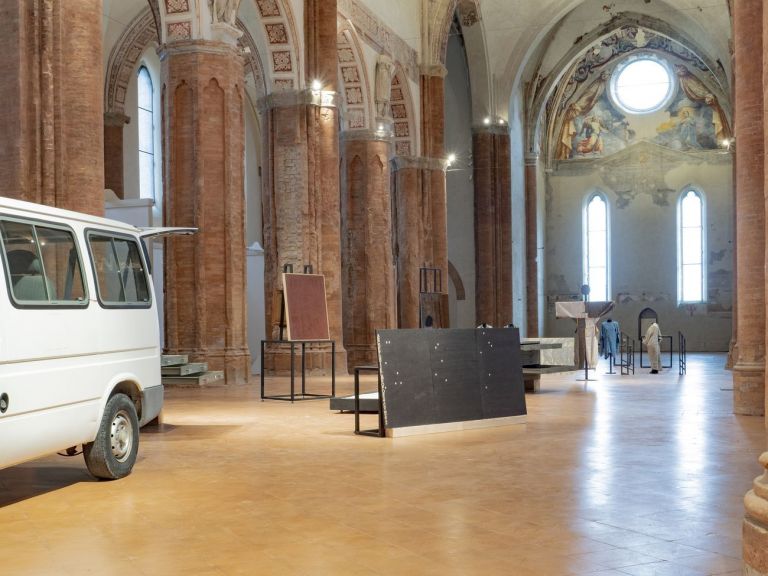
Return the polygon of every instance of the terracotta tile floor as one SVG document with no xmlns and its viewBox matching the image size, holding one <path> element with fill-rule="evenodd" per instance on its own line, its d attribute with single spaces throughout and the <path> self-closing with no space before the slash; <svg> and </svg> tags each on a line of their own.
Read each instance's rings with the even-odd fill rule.
<svg viewBox="0 0 768 576">
<path fill-rule="evenodd" d="M 654 377 L 645 370 L 633 377 L 607 376 L 602 365 L 586 391 L 573 373 L 544 377 L 541 394 L 527 396 L 529 417 L 526 425 L 389 440 L 352 436 L 353 416 L 328 411 L 327 400 L 299 403 L 259 402 L 257 385 L 242 388 L 168 391 L 163 429 L 143 433 L 140 458 L 132 476 L 117 482 L 92 482 L 79 458 L 50 457 L 0 472 L 0 575 L 36 575 L 311 575 L 669 575 L 740 574 L 740 528 L 743 496 L 760 470 L 755 460 L 767 444 L 762 419 L 731 415 L 731 374 L 722 370 L 723 355 L 690 355 L 688 376 L 680 378 L 671 370 Z M 346 379 L 341 391 L 352 388 Z"/>
</svg>

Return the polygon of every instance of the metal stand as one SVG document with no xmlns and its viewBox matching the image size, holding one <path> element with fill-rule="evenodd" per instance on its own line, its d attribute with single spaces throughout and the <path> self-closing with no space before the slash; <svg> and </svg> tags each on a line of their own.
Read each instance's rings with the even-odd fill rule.
<svg viewBox="0 0 768 576">
<path fill-rule="evenodd" d="M 354 369 L 354 393 L 355 401 L 354 405 L 355 423 L 355 434 L 377 437 L 384 437 L 386 432 L 384 421 L 383 402 L 381 379 L 381 374 L 378 365 L 367 365 L 363 366 L 356 366 Z M 378 378 L 378 429 L 360 430 L 360 398 L 359 375 L 361 371 L 377 372 Z"/>
<path fill-rule="evenodd" d="M 615 374 L 615 373 L 613 369 L 614 363 L 613 365 L 614 359 L 614 355 L 610 352 L 608 357 L 609 361 L 609 372 L 605 373 L 610 375 Z"/>
<path fill-rule="evenodd" d="M 620 343 L 620 356 L 619 363 L 621 375 L 635 374 L 635 341 L 622 331 Z"/>
<path fill-rule="evenodd" d="M 687 372 L 687 345 L 685 336 L 680 332 L 678 332 L 678 353 L 679 375 L 685 375 Z"/>
<path fill-rule="evenodd" d="M 585 319 L 578 319 L 584 322 L 584 329 L 582 333 L 581 341 L 584 358 L 584 379 L 578 378 L 577 381 L 581 381 L 585 382 L 585 388 L 586 386 L 586 382 L 591 381 L 597 381 L 594 378 L 590 379 L 588 372 L 589 368 L 588 363 L 588 356 L 586 346 L 586 323 Z"/>
<path fill-rule="evenodd" d="M 261 340 L 261 370 L 260 379 L 262 400 L 266 399 L 288 401 L 292 402 L 303 400 L 326 399 L 335 397 L 335 340 Z M 275 395 L 265 396 L 265 356 L 267 344 L 276 345 L 290 345 L 290 394 Z M 332 389 L 330 395 L 310 393 L 306 391 L 306 367 L 305 358 L 307 346 L 331 344 L 331 379 Z M 297 394 L 295 390 L 295 349 L 297 345 L 301 345 L 301 393 Z"/>
</svg>

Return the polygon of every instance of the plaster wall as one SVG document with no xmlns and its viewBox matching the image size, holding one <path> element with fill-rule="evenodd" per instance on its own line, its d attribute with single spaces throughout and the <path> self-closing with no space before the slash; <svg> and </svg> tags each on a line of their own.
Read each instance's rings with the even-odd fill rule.
<svg viewBox="0 0 768 576">
<path fill-rule="evenodd" d="M 520 332 L 523 336 L 527 334 L 525 260 L 525 179 L 524 158 L 525 154 L 524 145 L 524 119 L 522 95 L 520 91 L 516 90 L 511 99 L 509 119 L 510 142 L 512 212 L 512 288 L 513 324 L 520 328 Z"/>
<path fill-rule="evenodd" d="M 384 3 L 380 0 L 356 0 L 375 14 L 386 25 L 393 30 L 410 46 L 417 51 L 421 51 L 421 3 L 413 0 L 388 0 Z"/>
<path fill-rule="evenodd" d="M 263 246 L 262 197 L 261 157 L 260 144 L 261 140 L 256 112 L 250 105 L 246 105 L 244 113 L 245 119 L 245 171 L 244 176 L 246 217 L 246 246 L 252 246 L 255 242 Z"/>
<path fill-rule="evenodd" d="M 562 163 L 546 179 L 546 292 L 545 323 L 547 336 L 567 336 L 573 332 L 572 321 L 554 319 L 554 301 L 577 299 L 582 282 L 583 208 L 586 196 L 597 189 L 605 194 L 609 207 L 611 297 L 617 302 L 612 317 L 621 324 L 621 330 L 638 339 L 638 313 L 647 306 L 658 312 L 661 333 L 675 337 L 678 330 L 686 335 L 689 351 L 727 351 L 731 333 L 733 253 L 732 205 L 733 201 L 731 156 L 716 152 L 703 152 L 696 155 L 668 155 L 647 163 L 639 174 L 634 192 L 618 194 L 602 180 L 607 171 L 616 171 L 596 161 Z M 679 195 L 691 185 L 702 192 L 705 198 L 707 278 L 708 302 L 697 305 L 677 305 L 677 212 Z M 622 166 L 642 165 L 649 149 L 640 146 L 628 150 Z M 642 182 L 661 178 L 666 188 L 652 192 L 642 191 Z"/>
<path fill-rule="evenodd" d="M 458 328 L 475 327 L 475 253 L 474 230 L 474 191 L 472 179 L 472 122 L 471 101 L 468 70 L 463 46 L 459 37 L 453 34 L 448 41 L 446 62 L 448 71 L 445 81 L 445 155 L 456 154 L 456 161 L 446 172 L 446 185 L 448 209 L 448 259 L 455 267 L 463 281 L 466 298 L 457 302 L 454 287 L 449 284 L 451 326 Z"/>
<path fill-rule="evenodd" d="M 138 129 L 137 78 L 138 69 L 143 65 L 147 67 L 151 77 L 154 91 L 153 112 L 155 123 L 154 145 L 155 165 L 155 194 L 153 212 L 153 219 L 154 225 L 160 225 L 162 221 L 162 161 L 161 118 L 161 89 L 162 85 L 160 61 L 154 46 L 146 49 L 139 60 L 136 69 L 132 72 L 130 81 L 127 88 L 125 100 L 125 113 L 130 119 L 129 123 L 123 126 L 123 182 L 125 199 L 135 199 L 140 197 L 139 174 Z"/>
</svg>

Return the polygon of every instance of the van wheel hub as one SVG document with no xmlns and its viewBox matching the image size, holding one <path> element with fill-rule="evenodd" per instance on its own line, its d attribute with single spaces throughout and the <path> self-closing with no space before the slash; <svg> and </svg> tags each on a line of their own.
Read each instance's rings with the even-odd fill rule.
<svg viewBox="0 0 768 576">
<path fill-rule="evenodd" d="M 133 438 L 133 433 L 132 424 L 127 414 L 121 410 L 115 416 L 111 424 L 111 450 L 114 457 L 121 462 L 125 461 L 131 453 Z"/>
</svg>

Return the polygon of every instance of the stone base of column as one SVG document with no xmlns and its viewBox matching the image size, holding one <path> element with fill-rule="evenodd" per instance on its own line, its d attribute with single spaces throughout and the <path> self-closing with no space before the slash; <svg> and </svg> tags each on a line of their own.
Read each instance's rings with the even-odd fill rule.
<svg viewBox="0 0 768 576">
<path fill-rule="evenodd" d="M 764 367 L 762 363 L 754 364 L 737 363 L 733 368 L 733 382 L 734 386 L 733 405 L 733 413 L 741 415 L 765 416 L 765 392 Z"/>
<path fill-rule="evenodd" d="M 746 514 L 743 524 L 743 546 L 744 576 L 768 576 L 768 451 L 760 457 L 760 463 L 767 470 L 764 474 L 754 480 L 752 490 L 748 492 L 744 499 Z"/>
<path fill-rule="evenodd" d="M 208 364 L 208 370 L 213 371 L 224 371 L 224 383 L 227 385 L 244 385 L 249 382 L 251 361 L 248 349 L 237 349 L 221 351 L 215 351 L 195 349 L 168 349 L 163 353 L 174 355 L 188 355 L 190 362 L 204 362 Z"/>
</svg>

